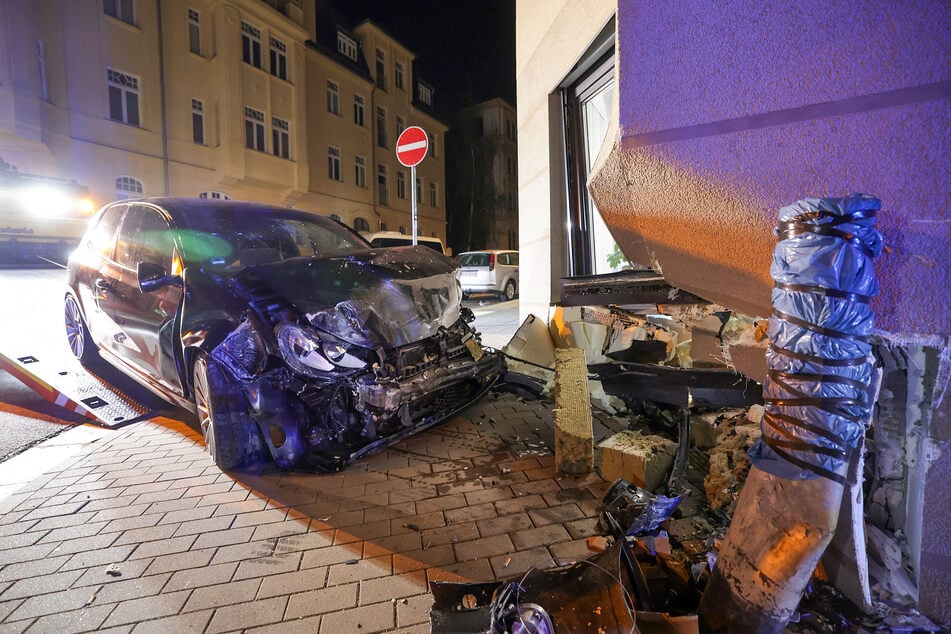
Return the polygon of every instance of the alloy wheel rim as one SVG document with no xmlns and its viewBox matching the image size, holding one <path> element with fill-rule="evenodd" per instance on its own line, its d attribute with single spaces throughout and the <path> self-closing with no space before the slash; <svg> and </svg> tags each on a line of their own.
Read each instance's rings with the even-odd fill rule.
<svg viewBox="0 0 951 634">
<path fill-rule="evenodd" d="M 211 407 L 209 403 L 209 392 L 207 366 L 203 359 L 196 363 L 194 375 L 194 387 L 196 408 L 199 416 L 200 426 L 205 441 L 207 452 L 214 457 L 214 442 L 213 423 Z"/>
<path fill-rule="evenodd" d="M 79 358 L 83 357 L 85 345 L 85 330 L 77 304 L 72 298 L 68 298 L 66 302 L 65 315 L 67 337 L 69 346 L 71 351 L 75 357 Z"/>
</svg>

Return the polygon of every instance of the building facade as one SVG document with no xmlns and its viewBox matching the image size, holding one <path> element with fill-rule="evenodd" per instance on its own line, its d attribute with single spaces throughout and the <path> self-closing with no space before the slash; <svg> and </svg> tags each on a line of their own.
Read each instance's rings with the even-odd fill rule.
<svg viewBox="0 0 951 634">
<path fill-rule="evenodd" d="M 947 392 L 951 370 L 951 316 L 946 297 L 950 279 L 948 122 L 951 118 L 951 16 L 945 2 L 917 2 L 898 11 L 888 2 L 816 3 L 808 0 L 760 5 L 740 1 L 653 5 L 625 0 L 527 0 L 516 4 L 521 275 L 540 282 L 522 288 L 520 312 L 545 316 L 558 300 L 561 277 L 597 273 L 596 262 L 606 249 L 593 228 L 599 215 L 628 260 L 660 270 L 669 283 L 752 318 L 770 315 L 770 267 L 778 209 L 800 199 L 866 193 L 883 201 L 878 223 L 887 251 L 875 262 L 881 293 L 872 300 L 885 375 L 874 424 L 876 439 L 902 447 L 898 459 L 877 466 L 870 520 L 900 541 L 904 568 L 917 586 L 919 607 L 938 621 L 951 622 L 951 518 L 946 500 L 951 499 L 951 414 Z"/>
<path fill-rule="evenodd" d="M 447 138 L 450 154 L 447 172 L 453 176 L 454 187 L 449 202 L 451 211 L 450 236 L 457 251 L 480 248 L 503 249 L 518 249 L 518 163 L 515 108 L 502 98 L 495 98 L 463 109 L 453 113 Z M 475 228 L 480 222 L 485 224 L 480 228 Z"/>
<path fill-rule="evenodd" d="M 419 209 L 419 232 L 445 238 L 444 165 L 438 150 L 447 127 L 432 114 L 432 88 L 413 75 L 413 54 L 376 25 L 366 21 L 353 29 L 313 0 L 161 0 L 53 0 L 41 3 L 13 0 L 0 6 L 0 156 L 21 171 L 74 180 L 86 186 L 99 205 L 117 198 L 167 195 L 241 199 L 300 208 L 336 218 L 364 232 L 412 226 L 409 196 L 399 197 L 399 170 L 394 148 L 397 125 L 418 125 L 427 131 L 435 149 L 416 171 L 427 194 Z M 376 80 L 382 72 L 390 82 Z"/>
</svg>

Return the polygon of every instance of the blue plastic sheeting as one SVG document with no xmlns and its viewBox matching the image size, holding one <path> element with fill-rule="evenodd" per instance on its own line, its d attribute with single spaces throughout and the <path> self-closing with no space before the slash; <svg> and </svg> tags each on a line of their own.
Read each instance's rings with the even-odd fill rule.
<svg viewBox="0 0 951 634">
<path fill-rule="evenodd" d="M 768 370 L 764 386 L 765 413 L 761 427 L 763 434 L 749 452 L 755 466 L 774 475 L 791 479 L 809 479 L 820 476 L 843 482 L 854 450 L 865 432 L 872 406 L 868 394 L 873 359 L 868 339 L 873 327 L 873 314 L 868 302 L 879 290 L 871 260 L 882 252 L 882 237 L 875 228 L 875 214 L 881 207 L 879 199 L 859 194 L 844 198 L 807 198 L 780 210 L 771 274 L 776 283 L 771 295 L 774 310 L 767 333 L 771 343 L 766 355 Z"/>
</svg>

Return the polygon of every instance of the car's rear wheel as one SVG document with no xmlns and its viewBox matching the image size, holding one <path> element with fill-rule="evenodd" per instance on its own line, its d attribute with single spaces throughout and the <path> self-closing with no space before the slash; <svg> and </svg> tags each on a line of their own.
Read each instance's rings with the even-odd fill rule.
<svg viewBox="0 0 951 634">
<path fill-rule="evenodd" d="M 245 397 L 221 368 L 208 354 L 202 352 L 196 357 L 193 368 L 193 394 L 200 425 L 208 453 L 221 469 L 230 470 L 245 467 L 263 456 L 263 444 L 256 424 L 250 415 Z"/>
<path fill-rule="evenodd" d="M 67 339 L 68 344 L 73 355 L 83 364 L 88 364 L 98 358 L 98 351 L 92 339 L 78 303 L 74 296 L 66 295 L 64 310 L 64 316 Z"/>
<path fill-rule="evenodd" d="M 502 296 L 502 300 L 511 300 L 515 298 L 516 294 L 516 286 L 514 280 L 508 280 L 503 291 Z"/>
</svg>

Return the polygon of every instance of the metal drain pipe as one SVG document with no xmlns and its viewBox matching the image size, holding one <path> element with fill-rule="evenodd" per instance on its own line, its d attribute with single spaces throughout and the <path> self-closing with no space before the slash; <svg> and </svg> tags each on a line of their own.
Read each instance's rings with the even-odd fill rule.
<svg viewBox="0 0 951 634">
<path fill-rule="evenodd" d="M 806 199 L 781 209 L 771 273 L 775 281 L 772 297 L 774 310 L 769 325 L 768 373 L 764 385 L 765 415 L 761 425 L 762 437 L 751 449 L 752 469 L 737 504 L 737 509 L 700 606 L 701 629 L 713 632 L 782 632 L 799 603 L 804 588 L 835 531 L 845 484 L 849 484 L 849 466 L 860 458 L 860 449 L 873 404 L 868 396 L 873 367 L 869 338 L 874 322 L 868 299 L 879 292 L 871 260 L 882 251 L 882 240 L 874 225 L 880 201 L 860 194 L 845 198 Z"/>
</svg>

